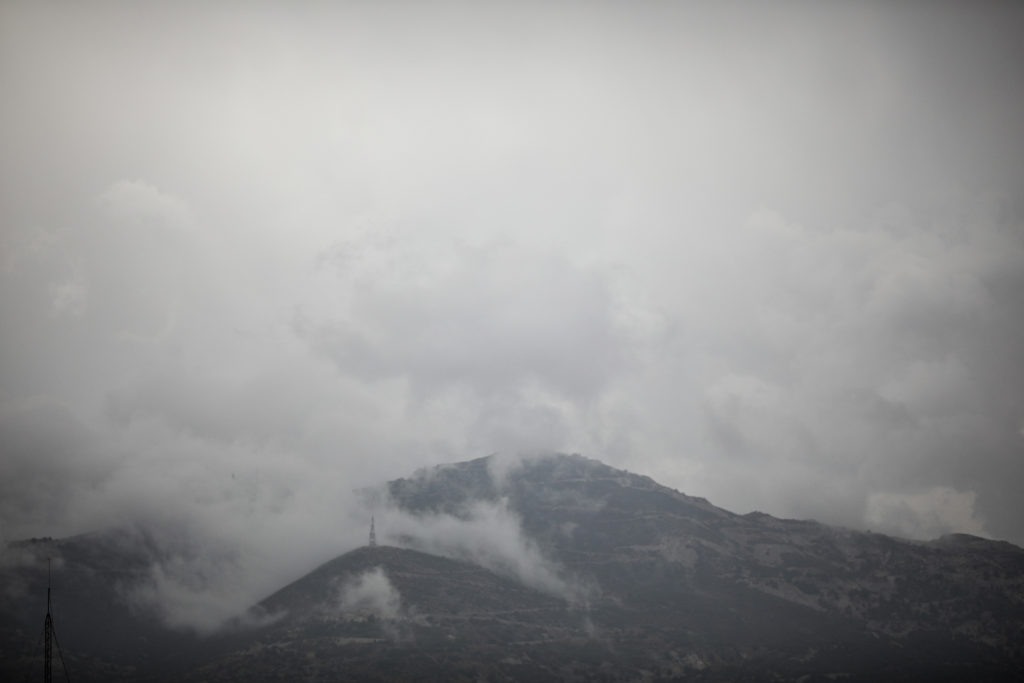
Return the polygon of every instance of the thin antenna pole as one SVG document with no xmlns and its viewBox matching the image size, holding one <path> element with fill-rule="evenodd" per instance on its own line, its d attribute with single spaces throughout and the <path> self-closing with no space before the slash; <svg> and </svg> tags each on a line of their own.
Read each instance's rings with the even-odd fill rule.
<svg viewBox="0 0 1024 683">
<path fill-rule="evenodd" d="M 44 624 L 44 683 L 52 683 L 52 651 L 53 629 L 51 611 L 51 582 L 52 576 L 51 561 L 48 557 L 47 609 Z"/>
<path fill-rule="evenodd" d="M 375 547 L 377 544 L 376 540 L 376 536 L 373 516 L 371 516 L 371 526 L 369 536 L 369 547 Z"/>
</svg>

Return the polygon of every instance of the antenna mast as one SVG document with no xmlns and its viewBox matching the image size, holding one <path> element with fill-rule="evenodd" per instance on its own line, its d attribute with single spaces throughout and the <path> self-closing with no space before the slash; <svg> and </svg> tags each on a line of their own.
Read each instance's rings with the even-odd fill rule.
<svg viewBox="0 0 1024 683">
<path fill-rule="evenodd" d="M 47 609 L 44 624 L 44 683 L 52 683 L 52 650 L 53 630 L 52 617 L 50 612 L 51 606 L 51 580 L 52 576 L 51 565 L 51 561 L 48 557 Z"/>
<path fill-rule="evenodd" d="M 373 516 L 371 516 L 371 526 L 369 534 L 369 546 L 373 547 L 377 546 L 375 529 L 374 520 Z"/>
<path fill-rule="evenodd" d="M 52 683 L 52 655 L 53 643 L 57 645 L 58 652 L 66 681 L 70 681 L 66 664 L 63 658 L 63 652 L 55 632 L 51 611 L 52 558 L 47 558 L 47 565 L 48 578 L 47 583 L 47 609 L 44 624 L 44 683 Z"/>
</svg>

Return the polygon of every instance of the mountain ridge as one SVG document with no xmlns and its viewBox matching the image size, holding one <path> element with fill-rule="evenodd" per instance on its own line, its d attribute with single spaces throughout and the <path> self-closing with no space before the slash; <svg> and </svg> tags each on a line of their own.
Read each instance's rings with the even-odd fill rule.
<svg viewBox="0 0 1024 683">
<path fill-rule="evenodd" d="M 552 455 L 512 461 L 491 456 L 424 469 L 362 492 L 369 513 L 377 513 L 379 537 L 401 544 L 355 548 L 317 566 L 264 597 L 209 639 L 169 632 L 152 619 L 109 598 L 103 607 L 104 576 L 125 557 L 140 568 L 155 560 L 154 541 L 142 533 L 34 541 L 64 553 L 66 563 L 80 563 L 78 590 L 94 596 L 82 606 L 122 626 L 116 632 L 87 634 L 87 650 L 70 653 L 80 680 L 231 680 L 240 674 L 252 679 L 367 680 L 711 680 L 815 679 L 838 675 L 853 680 L 955 680 L 967 677 L 1014 681 L 1024 670 L 1024 550 L 1009 543 L 953 533 L 931 541 L 913 541 L 754 512 L 738 515 L 640 476 L 579 455 Z M 9 616 L 16 601 L 0 601 L 0 632 L 7 643 L 24 637 L 28 620 Z M 18 672 L 30 660 L 5 645 L 0 673 Z M 38 581 L 39 563 L 0 570 L 21 583 Z M 69 619 L 71 643 L 88 627 L 88 618 Z"/>
</svg>

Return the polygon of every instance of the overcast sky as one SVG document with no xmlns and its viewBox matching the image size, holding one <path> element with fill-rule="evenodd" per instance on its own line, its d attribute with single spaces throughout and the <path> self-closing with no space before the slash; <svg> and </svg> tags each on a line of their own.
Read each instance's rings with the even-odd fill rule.
<svg viewBox="0 0 1024 683">
<path fill-rule="evenodd" d="M 959 530 L 1024 543 L 1024 7 L 1017 3 L 384 2 L 300 3 L 3 2 L 0 22 L 0 537 L 66 535 L 130 519 L 178 518 L 220 535 L 300 552 L 306 539 L 331 540 L 351 489 L 436 464 L 501 452 L 576 451 L 743 513 L 755 510 L 926 539 Z"/>
</svg>

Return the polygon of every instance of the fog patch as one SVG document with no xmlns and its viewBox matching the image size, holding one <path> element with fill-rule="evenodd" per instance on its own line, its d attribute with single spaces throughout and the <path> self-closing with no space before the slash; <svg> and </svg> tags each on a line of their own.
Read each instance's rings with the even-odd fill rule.
<svg viewBox="0 0 1024 683">
<path fill-rule="evenodd" d="M 202 635 L 213 633 L 238 613 L 238 601 L 216 591 L 208 590 L 210 578 L 192 572 L 191 563 L 178 561 L 168 566 L 158 564 L 152 565 L 148 582 L 126 589 L 125 594 L 130 604 L 157 614 L 165 625 L 173 629 L 194 631 Z"/>
<path fill-rule="evenodd" d="M 206 636 L 225 629 L 241 629 L 259 626 L 282 615 L 263 615 L 250 609 L 258 602 L 289 582 L 304 575 L 320 564 L 347 551 L 358 544 L 356 531 L 362 532 L 361 511 L 335 504 L 331 528 L 314 528 L 304 516 L 291 508 L 272 514 L 256 507 L 253 511 L 259 517 L 248 521 L 236 518 L 234 524 L 212 525 L 205 516 L 192 519 L 162 519 L 151 515 L 133 529 L 123 531 L 118 541 L 125 551 L 140 557 L 138 574 L 117 586 L 118 594 L 133 609 L 152 614 L 170 628 Z"/>
<path fill-rule="evenodd" d="M 496 489 L 501 490 L 506 488 L 510 476 L 522 470 L 530 461 L 551 455 L 550 451 L 533 450 L 535 451 L 520 450 L 518 451 L 502 451 L 491 454 L 487 459 L 487 471 Z"/>
<path fill-rule="evenodd" d="M 4 543 L 0 539 L 0 600 L 15 600 L 27 594 L 30 588 L 25 569 L 38 571 L 46 568 L 49 561 L 49 571 L 55 569 L 59 571 L 64 568 L 64 560 L 50 538 L 34 538 L 26 541 Z"/>
<path fill-rule="evenodd" d="M 872 528 L 894 534 L 922 540 L 933 539 L 949 533 L 966 533 L 983 537 L 989 537 L 982 520 L 978 518 L 975 509 L 975 495 L 973 491 L 962 492 L 946 487 L 935 487 L 923 492 L 910 494 L 888 493 L 876 493 L 869 496 L 865 521 Z"/>
<path fill-rule="evenodd" d="M 251 598 L 251 587 L 244 572 L 239 548 L 226 540 L 200 536 L 174 537 L 164 533 L 126 540 L 149 545 L 150 561 L 140 580 L 123 582 L 116 587 L 130 608 L 154 614 L 169 628 L 207 635 L 217 631 L 249 606 Z"/>
<path fill-rule="evenodd" d="M 524 535 L 519 517 L 509 506 L 508 499 L 503 497 L 497 501 L 474 501 L 466 503 L 457 514 L 441 513 L 411 514 L 393 507 L 378 516 L 378 531 L 385 542 L 406 546 L 425 552 L 467 561 L 516 580 L 532 588 L 577 604 L 584 600 L 588 592 L 582 584 L 566 575 L 565 570 L 553 561 L 545 557 L 536 543 Z"/>
<path fill-rule="evenodd" d="M 343 583 L 339 591 L 339 605 L 345 612 L 353 612 L 363 615 L 372 615 L 380 619 L 393 620 L 403 616 L 403 612 L 401 596 L 381 567 L 377 567 Z"/>
</svg>

